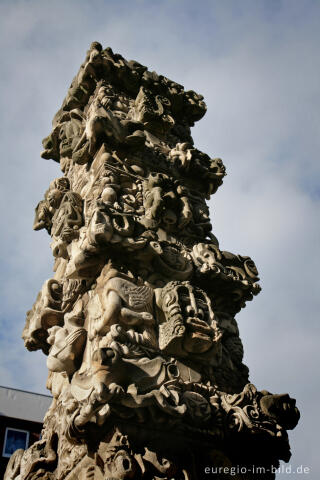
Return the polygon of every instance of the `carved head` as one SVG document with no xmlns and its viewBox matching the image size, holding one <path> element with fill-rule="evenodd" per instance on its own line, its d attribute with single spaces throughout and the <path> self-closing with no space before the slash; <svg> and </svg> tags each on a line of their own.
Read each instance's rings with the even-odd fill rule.
<svg viewBox="0 0 320 480">
<path fill-rule="evenodd" d="M 49 204 L 52 209 L 57 209 L 59 206 L 63 197 L 64 193 L 59 190 L 55 188 L 51 189 L 50 188 L 47 194 L 47 200 Z"/>
<path fill-rule="evenodd" d="M 182 143 L 177 143 L 177 144 L 169 153 L 169 157 L 175 166 L 179 169 L 185 170 L 188 171 L 190 166 L 190 163 L 192 159 L 192 146 L 189 142 L 186 142 Z"/>
<path fill-rule="evenodd" d="M 93 42 L 92 42 L 90 46 L 89 51 L 96 50 L 99 52 L 103 51 L 102 50 L 102 46 L 99 42 L 95 41 Z"/>
<path fill-rule="evenodd" d="M 203 96 L 191 90 L 185 92 L 184 101 L 185 99 L 185 107 L 187 114 L 191 121 L 197 121 L 201 119 L 206 112 L 206 105 L 204 101 L 203 100 Z"/>
<path fill-rule="evenodd" d="M 50 189 L 53 188 L 65 193 L 70 189 L 70 183 L 68 178 L 66 177 L 61 177 L 53 180 L 50 185 Z"/>
<path fill-rule="evenodd" d="M 202 273 L 216 270 L 219 271 L 218 261 L 222 258 L 218 247 L 213 244 L 199 243 L 193 247 L 192 255 L 196 265 L 197 265 Z"/>
<path fill-rule="evenodd" d="M 42 144 L 44 148 L 44 149 L 41 153 L 41 157 L 45 159 L 52 159 L 58 162 L 59 162 L 59 137 L 60 125 L 59 125 L 54 128 L 54 129 L 51 134 L 50 134 L 42 140 Z"/>
<path fill-rule="evenodd" d="M 163 290 L 161 294 L 161 306 L 167 322 L 174 323 L 181 326 L 179 336 L 183 335 L 182 346 L 186 352 L 199 354 L 208 351 L 212 346 L 216 336 L 216 332 L 213 327 L 214 323 L 214 315 L 211 306 L 210 300 L 204 291 L 197 287 L 192 286 L 189 282 L 170 282 Z M 161 330 L 166 329 L 164 324 Z"/>
<path fill-rule="evenodd" d="M 277 423 L 287 430 L 293 429 L 297 424 L 299 420 L 300 416 L 300 412 L 296 406 L 296 400 L 290 397 L 289 394 L 272 394 L 266 391 L 261 391 L 262 396 L 260 399 L 260 407 L 263 413 L 268 417 L 275 419 Z"/>
<path fill-rule="evenodd" d="M 210 405 L 206 399 L 200 394 L 196 392 L 190 391 L 186 391 L 183 395 L 183 400 L 187 406 L 187 411 L 192 420 L 196 424 L 203 423 L 209 420 L 211 416 L 211 409 Z"/>
<path fill-rule="evenodd" d="M 88 236 L 89 242 L 93 245 L 101 244 L 105 244 L 110 241 L 113 235 L 113 228 L 110 216 L 106 212 L 104 208 L 98 206 L 94 211 L 89 225 L 88 232 Z"/>
<path fill-rule="evenodd" d="M 132 453 L 127 437 L 116 431 L 109 443 L 101 442 L 99 447 L 97 460 L 100 467 L 104 474 L 104 479 L 112 478 L 115 480 L 122 480 L 134 478 L 138 478 L 138 465 L 134 456 Z"/>
</svg>

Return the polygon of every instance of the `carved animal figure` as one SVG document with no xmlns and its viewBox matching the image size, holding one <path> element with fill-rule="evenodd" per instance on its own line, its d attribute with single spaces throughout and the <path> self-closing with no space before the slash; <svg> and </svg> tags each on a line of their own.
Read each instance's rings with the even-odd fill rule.
<svg viewBox="0 0 320 480">
<path fill-rule="evenodd" d="M 97 282 L 97 290 L 103 310 L 103 314 L 100 321 L 94 323 L 92 335 L 104 335 L 109 331 L 112 324 L 119 323 L 127 327 L 151 327 L 155 322 L 152 312 L 153 292 L 152 288 L 143 284 L 138 286 L 134 282 L 129 276 L 121 273 L 107 265 L 103 270 Z"/>
<path fill-rule="evenodd" d="M 183 187 L 170 179 L 166 174 L 156 173 L 151 173 L 148 178 L 143 182 L 144 200 L 145 216 L 142 220 L 143 225 L 149 228 L 155 228 L 162 222 L 168 229 L 172 226 L 183 228 L 190 223 L 192 216 L 192 212 L 187 194 L 187 190 Z"/>
</svg>

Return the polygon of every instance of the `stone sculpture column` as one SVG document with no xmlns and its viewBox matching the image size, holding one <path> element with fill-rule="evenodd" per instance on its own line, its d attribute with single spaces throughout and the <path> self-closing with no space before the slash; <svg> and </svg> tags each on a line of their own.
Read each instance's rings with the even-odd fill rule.
<svg viewBox="0 0 320 480">
<path fill-rule="evenodd" d="M 256 389 L 248 380 L 248 368 L 242 363 L 243 349 L 235 316 L 260 290 L 257 268 L 251 258 L 223 251 L 213 233 L 206 202 L 222 184 L 226 172 L 221 158 L 212 158 L 194 147 L 189 128 L 207 112 L 203 97 L 134 61 L 128 61 L 94 41 L 72 83 L 60 109 L 54 117 L 52 133 L 43 141 L 42 157 L 59 162 L 63 176 L 53 180 L 36 208 L 34 230 L 46 229 L 51 238 L 51 249 L 55 259 L 53 279 L 46 281 L 26 319 L 23 337 L 28 350 L 41 349 L 47 357 L 48 375 L 47 385 L 54 398 L 45 419 L 41 440 L 25 451 L 19 450 L 11 457 L 5 480 L 148 479 L 198 480 L 204 478 L 273 479 L 272 467 L 291 457 L 286 429 L 295 428 L 299 415 L 295 402 L 288 394 L 277 395 Z"/>
</svg>

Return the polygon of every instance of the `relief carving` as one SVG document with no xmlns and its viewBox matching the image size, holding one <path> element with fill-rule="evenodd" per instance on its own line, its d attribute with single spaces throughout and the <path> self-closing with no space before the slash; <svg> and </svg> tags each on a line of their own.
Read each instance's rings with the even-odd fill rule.
<svg viewBox="0 0 320 480">
<path fill-rule="evenodd" d="M 193 358 L 195 355 L 199 361 L 212 362 L 217 362 L 220 355 L 220 351 L 221 347 L 220 343 L 221 335 L 212 308 L 210 299 L 204 291 L 197 287 L 192 286 L 189 282 L 169 282 L 162 290 L 159 296 L 158 304 L 164 316 L 164 320 L 159 327 L 159 345 L 161 350 L 167 353 L 179 356 Z M 202 354 L 206 354 L 201 358 Z"/>
<path fill-rule="evenodd" d="M 243 348 L 235 315 L 260 291 L 258 272 L 252 258 L 222 250 L 214 234 L 206 201 L 222 185 L 226 170 L 221 158 L 212 158 L 194 147 L 189 128 L 205 114 L 206 107 L 202 96 L 139 64 L 93 42 L 53 121 L 53 130 L 43 141 L 42 158 L 58 161 L 64 176 L 53 180 L 35 212 L 34 230 L 46 229 L 52 238 L 51 248 L 55 260 L 54 277 L 45 283 L 27 317 L 23 335 L 26 348 L 45 352 L 49 372 L 47 386 L 53 394 L 53 402 L 45 418 L 42 439 L 23 452 L 18 450 L 10 459 L 5 480 L 139 479 L 201 479 L 203 465 L 212 464 L 259 464 L 269 467 L 290 458 L 287 430 L 294 428 L 299 419 L 299 412 L 289 395 L 258 391 L 249 381 L 248 368 L 243 363 Z"/>
</svg>

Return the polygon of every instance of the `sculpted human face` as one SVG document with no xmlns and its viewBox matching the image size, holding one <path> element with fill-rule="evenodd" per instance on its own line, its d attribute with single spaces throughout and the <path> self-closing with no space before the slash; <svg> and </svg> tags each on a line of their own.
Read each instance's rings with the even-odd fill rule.
<svg viewBox="0 0 320 480">
<path fill-rule="evenodd" d="M 175 249 L 168 247 L 167 247 L 163 249 L 163 256 L 166 262 L 169 266 L 177 268 L 178 270 L 182 270 L 184 267 L 186 262 L 184 258 Z"/>
<path fill-rule="evenodd" d="M 67 156 L 72 153 L 71 152 L 71 140 L 72 139 L 68 138 L 67 131 L 67 126 L 65 122 L 61 127 L 60 129 L 59 136 L 59 147 L 60 155 L 63 156 Z"/>
<path fill-rule="evenodd" d="M 184 317 L 186 328 L 186 332 L 183 344 L 185 350 L 191 353 L 203 353 L 209 350 L 212 346 L 214 332 L 210 325 L 211 321 L 208 303 L 201 293 L 192 289 L 182 288 L 179 292 L 179 302 L 181 307 L 181 311 Z"/>
<path fill-rule="evenodd" d="M 201 257 L 206 264 L 207 264 L 209 268 L 212 268 L 216 262 L 216 259 L 214 253 L 211 249 L 207 248 L 203 248 L 201 252 Z"/>
<path fill-rule="evenodd" d="M 94 212 L 90 223 L 89 232 L 89 239 L 91 243 L 95 244 L 100 243 L 98 244 L 109 242 L 113 235 L 113 228 L 109 216 L 104 212 L 98 208 Z"/>
<path fill-rule="evenodd" d="M 53 189 L 48 192 L 47 199 L 51 207 L 54 209 L 58 208 L 60 204 L 61 200 L 63 196 L 63 192 L 57 189 Z"/>
<path fill-rule="evenodd" d="M 213 315 L 211 308 L 210 301 L 200 289 L 194 288 L 187 282 L 172 287 L 172 290 L 167 292 L 163 304 L 164 310 L 166 314 L 167 321 L 172 321 L 174 318 L 179 324 L 183 330 L 182 348 L 189 353 L 200 354 L 209 350 L 213 345 L 215 332 L 212 327 Z"/>
</svg>

